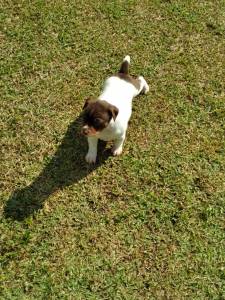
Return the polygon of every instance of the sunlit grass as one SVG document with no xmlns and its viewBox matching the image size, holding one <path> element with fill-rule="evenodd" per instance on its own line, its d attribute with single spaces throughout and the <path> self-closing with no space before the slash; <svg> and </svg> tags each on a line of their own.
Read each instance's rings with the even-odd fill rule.
<svg viewBox="0 0 225 300">
<path fill-rule="evenodd" d="M 224 1 L 129 1 L 101 2 L 84 1 L 74 4 L 68 1 L 49 2 L 41 1 L 6 2 L 2 5 L 1 16 L 1 159 L 1 221 L 0 226 L 1 246 L 1 275 L 1 299 L 224 299 L 224 237 L 224 168 L 225 164 L 224 153 L 224 84 L 225 52 Z M 80 114 L 86 97 L 99 94 L 104 78 L 118 70 L 122 59 L 127 54 L 131 55 L 132 73 L 144 75 L 150 86 L 149 95 L 138 97 L 134 102 L 133 111 L 123 155 L 117 158 L 109 156 L 108 146 L 99 148 L 99 161 L 95 167 L 87 166 L 84 159 L 88 144 L 80 135 Z"/>
</svg>

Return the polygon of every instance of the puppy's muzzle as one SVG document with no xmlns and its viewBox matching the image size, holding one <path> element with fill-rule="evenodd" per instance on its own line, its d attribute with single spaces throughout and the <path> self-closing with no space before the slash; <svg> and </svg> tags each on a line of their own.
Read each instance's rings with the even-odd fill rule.
<svg viewBox="0 0 225 300">
<path fill-rule="evenodd" d="M 81 131 L 83 135 L 87 136 L 90 132 L 89 128 L 86 126 L 84 126 Z"/>
<path fill-rule="evenodd" d="M 94 136 L 98 133 L 97 132 L 94 128 L 87 125 L 83 126 L 82 130 L 82 134 L 86 136 Z"/>
</svg>

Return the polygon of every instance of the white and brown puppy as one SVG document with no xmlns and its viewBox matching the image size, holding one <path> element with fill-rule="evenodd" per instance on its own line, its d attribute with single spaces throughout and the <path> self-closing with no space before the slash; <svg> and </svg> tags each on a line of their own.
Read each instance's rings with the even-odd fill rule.
<svg viewBox="0 0 225 300">
<path fill-rule="evenodd" d="M 129 120 L 132 112 L 132 99 L 139 94 L 142 93 L 146 94 L 149 90 L 149 86 L 142 76 L 136 77 L 129 75 L 130 56 L 126 56 L 123 61 L 120 69 L 118 73 L 108 78 L 105 82 L 101 95 L 96 99 L 87 99 L 84 106 L 84 125 L 82 129 L 83 134 L 87 136 L 89 148 L 86 157 L 86 161 L 89 163 L 96 163 L 98 138 L 105 141 L 115 141 L 112 150 L 113 155 L 121 155 Z"/>
</svg>

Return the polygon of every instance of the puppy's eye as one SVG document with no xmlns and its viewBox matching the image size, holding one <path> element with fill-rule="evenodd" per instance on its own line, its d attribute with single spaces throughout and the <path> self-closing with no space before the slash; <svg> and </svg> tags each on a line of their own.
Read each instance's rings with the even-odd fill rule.
<svg viewBox="0 0 225 300">
<path fill-rule="evenodd" d="M 102 120 L 99 118 L 95 118 L 94 120 L 94 124 L 97 125 L 101 125 L 102 124 Z"/>
</svg>

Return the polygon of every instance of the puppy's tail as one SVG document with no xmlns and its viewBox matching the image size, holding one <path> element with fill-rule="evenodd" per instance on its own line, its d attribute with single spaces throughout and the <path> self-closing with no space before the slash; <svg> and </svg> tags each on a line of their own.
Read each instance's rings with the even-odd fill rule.
<svg viewBox="0 0 225 300">
<path fill-rule="evenodd" d="M 119 73 L 128 74 L 129 74 L 130 57 L 129 55 L 128 55 L 126 56 L 124 57 L 126 58 L 124 58 L 120 68 Z"/>
</svg>

